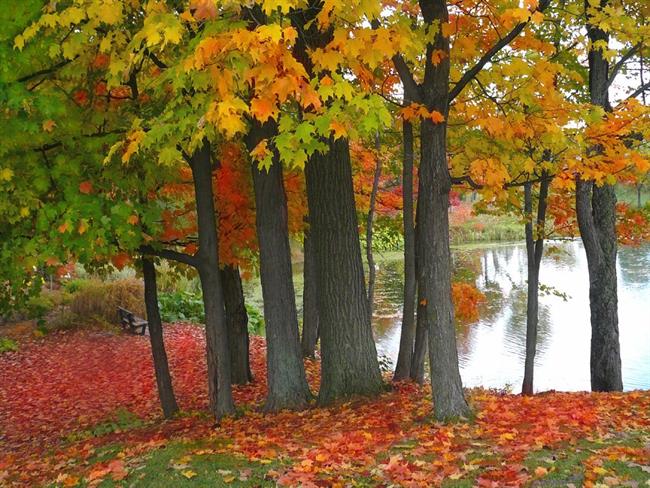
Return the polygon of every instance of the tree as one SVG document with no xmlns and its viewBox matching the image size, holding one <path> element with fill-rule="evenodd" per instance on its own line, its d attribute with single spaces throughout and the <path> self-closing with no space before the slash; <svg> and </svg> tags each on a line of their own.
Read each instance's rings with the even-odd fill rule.
<svg viewBox="0 0 650 488">
<path fill-rule="evenodd" d="M 171 418 L 179 409 L 175 397 L 163 339 L 162 326 L 158 302 L 155 265 L 152 259 L 145 256 L 142 257 L 142 269 L 145 287 L 145 301 L 150 339 L 152 350 L 156 380 L 161 404 L 165 418 Z"/>
<path fill-rule="evenodd" d="M 588 262 L 592 335 L 591 342 L 591 385 L 593 391 L 619 391 L 623 389 L 618 322 L 618 306 L 616 260 L 617 252 L 615 175 L 620 172 L 620 161 L 614 151 L 627 152 L 633 144 L 629 126 L 625 129 L 619 125 L 616 135 L 610 131 L 603 131 L 602 122 L 611 130 L 617 117 L 616 112 L 629 110 L 631 101 L 648 89 L 641 77 L 641 86 L 632 92 L 624 102 L 615 107 L 611 106 L 609 90 L 612 84 L 629 59 L 647 49 L 647 40 L 643 37 L 649 26 L 644 21 L 648 6 L 632 2 L 628 7 L 617 1 L 603 0 L 584 3 L 588 41 L 588 77 L 589 101 L 596 111 L 596 119 L 587 130 L 586 139 L 589 144 L 586 155 L 590 165 L 589 170 L 605 170 L 608 175 L 606 179 L 586 173 L 578 174 L 576 180 L 576 209 L 577 219 Z M 611 64 L 612 57 L 609 51 L 610 32 L 614 32 L 618 41 L 626 47 L 616 63 Z M 640 163 L 641 158 L 637 155 L 633 160 L 640 170 L 644 169 Z"/>
<path fill-rule="evenodd" d="M 413 190 L 414 146 L 412 122 L 404 119 L 402 128 L 403 138 L 403 164 L 402 171 L 403 205 L 404 260 L 404 300 L 399 351 L 393 380 L 401 380 L 410 378 L 415 379 L 412 375 L 412 365 L 414 357 L 414 348 L 416 336 L 415 308 L 416 294 L 415 227 L 414 223 Z M 405 97 L 405 105 L 409 104 Z"/>
</svg>

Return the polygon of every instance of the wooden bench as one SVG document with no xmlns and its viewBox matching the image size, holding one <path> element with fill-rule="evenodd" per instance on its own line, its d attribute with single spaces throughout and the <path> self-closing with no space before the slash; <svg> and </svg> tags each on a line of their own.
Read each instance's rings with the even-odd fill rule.
<svg viewBox="0 0 650 488">
<path fill-rule="evenodd" d="M 133 313 L 121 307 L 117 307 L 121 327 L 125 330 L 133 334 L 144 335 L 149 322 L 137 316 Z"/>
</svg>

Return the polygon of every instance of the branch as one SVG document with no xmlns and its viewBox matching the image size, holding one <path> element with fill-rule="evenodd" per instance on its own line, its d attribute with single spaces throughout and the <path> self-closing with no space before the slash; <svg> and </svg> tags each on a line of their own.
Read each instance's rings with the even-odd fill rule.
<svg viewBox="0 0 650 488">
<path fill-rule="evenodd" d="M 44 69 L 24 76 L 15 81 L 22 83 L 43 75 L 51 74 L 60 68 L 68 64 L 74 60 L 65 60 L 60 62 L 49 68 Z"/>
<path fill-rule="evenodd" d="M 146 54 L 150 59 L 158 68 L 163 69 L 165 69 L 169 67 L 162 61 L 152 52 L 148 50 L 146 50 Z"/>
<path fill-rule="evenodd" d="M 140 248 L 140 252 L 146 254 L 157 256 L 162 258 L 179 262 L 196 268 L 199 264 L 199 259 L 195 256 L 180 252 L 168 249 L 161 249 L 157 250 L 149 246 L 144 246 Z"/>
<path fill-rule="evenodd" d="M 634 46 L 626 53 L 625 53 L 617 63 L 613 65 L 608 76 L 607 87 L 610 87 L 619 72 L 627 61 L 639 51 L 641 47 L 641 43 L 639 43 Z"/>
<path fill-rule="evenodd" d="M 530 20 L 519 24 L 512 29 L 506 36 L 501 39 L 489 50 L 483 55 L 475 65 L 466 72 L 450 91 L 448 101 L 450 103 L 457 97 L 471 80 L 475 78 L 478 73 L 483 69 L 486 64 L 490 62 L 495 55 L 502 49 L 508 45 L 517 37 L 530 22 Z M 548 6 L 551 0 L 542 0 L 539 5 L 536 11 L 543 12 Z"/>
<path fill-rule="evenodd" d="M 402 83 L 404 87 L 405 93 L 410 100 L 420 102 L 422 97 L 420 95 L 420 87 L 414 78 L 405 60 L 400 54 L 395 54 L 392 58 L 393 63 Z"/>
<path fill-rule="evenodd" d="M 467 183 L 472 189 L 477 190 L 482 189 L 483 185 L 480 184 L 475 182 L 469 175 L 464 175 L 466 176 L 458 177 L 453 177 L 452 175 L 451 180 L 452 184 L 457 185 L 463 184 Z"/>
<path fill-rule="evenodd" d="M 636 90 L 625 99 L 627 100 L 631 100 L 629 99 L 635 98 L 646 91 L 650 89 L 650 82 L 648 82 L 642 85 Z"/>
<path fill-rule="evenodd" d="M 421 99 L 419 91 L 419 86 L 415 80 L 407 64 L 402 55 L 398 53 L 391 58 L 397 72 L 404 87 L 405 93 L 410 100 L 419 102 Z M 379 29 L 380 23 L 378 19 L 373 19 L 371 22 L 371 26 L 373 30 Z"/>
</svg>

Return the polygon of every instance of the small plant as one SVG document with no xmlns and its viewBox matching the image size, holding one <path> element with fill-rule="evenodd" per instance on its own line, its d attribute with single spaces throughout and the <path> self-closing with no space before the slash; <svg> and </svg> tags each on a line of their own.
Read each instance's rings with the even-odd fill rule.
<svg viewBox="0 0 650 488">
<path fill-rule="evenodd" d="M 42 293 L 42 294 L 33 297 L 28 301 L 27 306 L 28 319 L 35 319 L 40 322 L 50 310 L 54 307 L 54 303 L 51 297 L 47 294 Z"/>
<path fill-rule="evenodd" d="M 112 419 L 98 424 L 86 430 L 70 434 L 67 438 L 68 441 L 73 442 L 87 439 L 95 437 L 101 437 L 113 433 L 118 433 L 141 427 L 146 423 L 142 419 L 125 409 L 121 408 L 116 411 Z"/>
<path fill-rule="evenodd" d="M 204 311 L 204 307 L 201 294 L 188 291 L 177 291 L 173 292 L 163 292 L 159 294 L 159 303 L 162 320 L 166 322 L 174 322 L 183 321 L 203 323 L 205 319 Z"/>
<path fill-rule="evenodd" d="M 247 303 L 245 304 L 248 317 L 248 330 L 249 334 L 254 335 L 263 335 L 265 328 L 265 324 L 264 320 L 263 313 L 254 306 Z"/>
<path fill-rule="evenodd" d="M 0 337 L 0 353 L 10 352 L 14 352 L 18 350 L 18 345 L 16 341 L 7 337 Z"/>
</svg>

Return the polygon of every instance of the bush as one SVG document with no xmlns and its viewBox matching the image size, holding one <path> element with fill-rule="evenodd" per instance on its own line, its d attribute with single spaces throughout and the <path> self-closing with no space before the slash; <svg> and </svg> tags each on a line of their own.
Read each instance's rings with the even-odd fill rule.
<svg viewBox="0 0 650 488">
<path fill-rule="evenodd" d="M 54 308 L 54 302 L 50 293 L 40 293 L 42 294 L 32 297 L 27 303 L 26 311 L 27 313 L 27 318 L 39 320 L 44 318 L 47 313 Z"/>
<path fill-rule="evenodd" d="M 18 344 L 13 340 L 7 337 L 0 337 L 0 353 L 10 352 L 14 352 L 18 350 Z"/>
<path fill-rule="evenodd" d="M 117 323 L 117 307 L 122 307 L 140 316 L 145 317 L 144 294 L 143 282 L 136 279 L 122 279 L 108 282 L 92 279 L 74 284 L 76 290 L 70 302 L 70 312 L 80 321 L 91 321 L 112 324 Z"/>
<path fill-rule="evenodd" d="M 254 335 L 264 335 L 265 325 L 263 313 L 254 306 L 247 303 L 245 304 L 248 317 L 248 330 L 249 334 Z"/>
<path fill-rule="evenodd" d="M 203 302 L 201 294 L 188 291 L 176 291 L 174 292 L 165 292 L 159 293 L 159 304 L 162 321 L 167 322 L 188 321 L 190 322 L 203 323 L 205 319 Z"/>
</svg>

